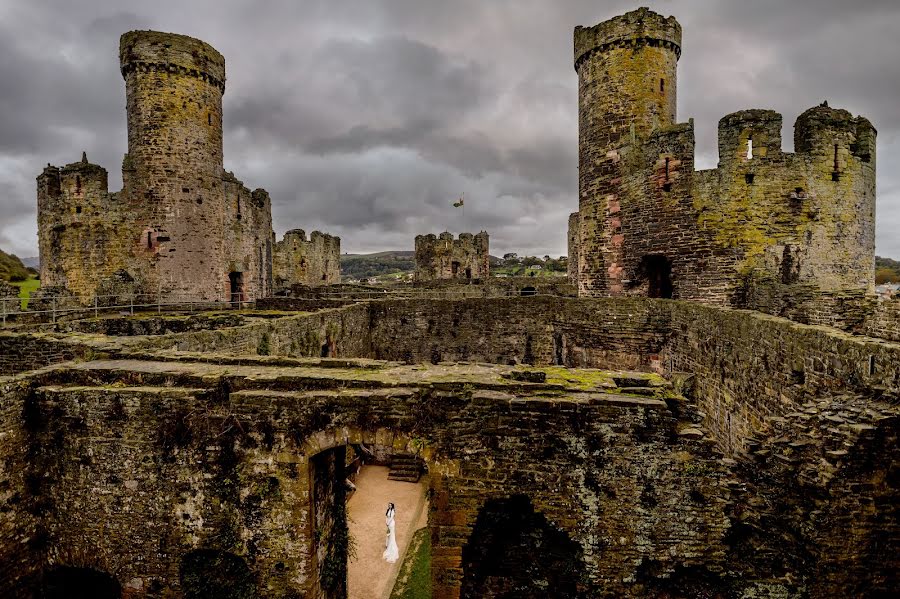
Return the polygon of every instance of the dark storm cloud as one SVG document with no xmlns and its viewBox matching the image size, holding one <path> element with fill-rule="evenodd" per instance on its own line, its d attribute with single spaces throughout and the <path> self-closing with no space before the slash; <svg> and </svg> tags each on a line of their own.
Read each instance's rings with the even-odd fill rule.
<svg viewBox="0 0 900 599">
<path fill-rule="evenodd" d="M 118 35 L 132 28 L 151 28 L 193 35 L 211 43 L 226 56 L 225 164 L 251 187 L 266 187 L 272 195 L 276 230 L 318 228 L 342 235 L 345 251 L 411 248 L 415 233 L 489 229 L 494 252 L 565 253 L 566 216 L 577 207 L 577 81 L 572 65 L 572 30 L 575 25 L 591 25 L 640 5 L 626 1 L 460 0 L 449 2 L 418 0 L 271 0 L 263 3 L 238 0 L 127 2 L 120 0 L 0 0 L 0 246 L 24 254 L 35 254 L 34 178 L 48 161 L 59 164 L 77 160 L 82 150 L 109 170 L 111 188 L 120 186 L 119 164 L 126 145 L 123 84 L 117 65 Z M 679 68 L 679 120 L 696 119 L 698 165 L 711 168 L 716 162 L 716 125 L 720 117 L 737 109 L 770 107 L 785 115 L 784 147 L 791 150 L 793 121 L 801 111 L 824 100 L 870 118 L 879 131 L 878 252 L 900 258 L 900 170 L 891 167 L 900 159 L 900 68 L 895 58 L 900 55 L 900 3 L 894 1 L 674 0 L 648 2 L 655 11 L 675 15 L 684 27 L 683 53 Z M 449 206 L 465 192 L 465 211 Z"/>
</svg>

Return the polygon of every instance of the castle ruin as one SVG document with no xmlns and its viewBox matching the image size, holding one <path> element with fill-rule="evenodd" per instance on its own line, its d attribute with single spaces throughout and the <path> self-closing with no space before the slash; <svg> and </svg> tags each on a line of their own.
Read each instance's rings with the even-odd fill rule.
<svg viewBox="0 0 900 599">
<path fill-rule="evenodd" d="M 577 27 L 574 34 L 575 66 L 579 79 L 579 211 L 570 220 L 570 256 L 576 256 L 579 294 L 589 296 L 639 295 L 693 300 L 711 304 L 767 309 L 784 297 L 807 295 L 814 301 L 824 296 L 863 295 L 873 289 L 875 230 L 875 129 L 868 120 L 822 104 L 799 115 L 794 128 L 795 153 L 785 153 L 781 146 L 782 115 L 770 110 L 744 110 L 723 117 L 718 126 L 719 165 L 716 169 L 694 171 L 694 122 L 676 123 L 677 63 L 681 53 L 681 27 L 675 19 L 642 8 L 589 28 Z"/>
<path fill-rule="evenodd" d="M 223 167 L 222 134 L 222 98 L 225 88 L 225 62 L 221 54 L 204 42 L 187 36 L 149 31 L 132 31 L 120 37 L 120 68 L 126 84 L 128 151 L 122 162 L 123 190 L 109 193 L 106 169 L 83 159 L 60 168 L 48 165 L 37 179 L 38 219 L 42 289 L 65 289 L 87 302 L 111 289 L 121 292 L 124 281 L 132 293 L 210 301 L 244 301 L 269 296 L 273 290 L 273 234 L 270 197 L 263 188 L 252 191 Z M 334 271 L 323 280 L 334 282 Z"/>
<path fill-rule="evenodd" d="M 868 287 L 875 134 L 868 122 L 822 105 L 800 116 L 795 154 L 781 153 L 776 114 L 749 110 L 722 120 L 719 169 L 693 172 L 693 129 L 674 122 L 674 67 L 681 39 L 678 23 L 642 9 L 575 34 L 581 87 L 582 206 L 570 219 L 569 244 L 581 298 L 555 292 L 488 295 L 491 285 L 458 286 L 465 294 L 373 297 L 369 290 L 334 298 L 315 288 L 293 297 L 262 298 L 251 310 L 87 314 L 49 322 L 19 321 L 0 336 L 0 586 L 11 599 L 60 596 L 247 599 L 346 599 L 351 545 L 344 484 L 355 452 L 410 455 L 424 466 L 432 598 L 496 599 L 513 597 L 675 599 L 818 599 L 898 596 L 900 578 L 900 303 L 883 302 L 843 331 L 731 307 L 800 291 L 810 298 L 862 293 Z M 129 94 L 129 147 L 123 192 L 107 194 L 105 170 L 84 160 L 43 174 L 42 217 L 42 263 L 54 281 L 91 290 L 105 278 L 180 289 L 190 275 L 171 270 L 182 250 L 192 249 L 197 273 L 228 295 L 232 272 L 263 282 L 292 277 L 293 259 L 310 243 L 299 230 L 285 235 L 286 252 L 273 249 L 267 197 L 215 168 L 165 170 L 173 154 L 199 161 L 203 122 L 221 142 L 220 128 L 170 86 L 190 85 L 215 96 L 217 53 L 191 38 L 141 32 L 122 37 L 149 61 L 128 61 L 126 77 L 149 76 L 164 93 L 147 110 Z M 488 234 L 417 236 L 416 258 L 424 279 L 487 277 Z M 178 216 L 192 207 L 192 225 L 211 235 L 195 241 Z M 132 144 L 132 110 L 149 123 Z M 141 139 L 160 146 L 142 155 Z M 217 236 L 211 222 L 233 227 Z"/>
<path fill-rule="evenodd" d="M 307 241 L 305 230 L 295 229 L 286 232 L 283 239 L 275 244 L 274 263 L 274 286 L 276 290 L 287 289 L 296 284 L 313 287 L 340 283 L 340 238 L 314 230 Z"/>
<path fill-rule="evenodd" d="M 477 234 L 461 233 L 456 240 L 452 233 L 445 232 L 437 236 L 433 234 L 415 236 L 415 258 L 416 262 L 415 281 L 420 282 L 439 280 L 456 280 L 469 281 L 475 279 L 485 279 L 489 277 L 489 235 L 483 231 Z"/>
</svg>

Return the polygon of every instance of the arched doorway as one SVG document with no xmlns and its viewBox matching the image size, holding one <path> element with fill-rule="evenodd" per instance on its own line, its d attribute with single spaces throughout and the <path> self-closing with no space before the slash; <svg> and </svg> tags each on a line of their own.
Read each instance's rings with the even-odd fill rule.
<svg viewBox="0 0 900 599">
<path fill-rule="evenodd" d="M 462 552 L 463 576 L 461 595 L 462 599 L 543 599 L 549 596 L 559 599 L 571 599 L 585 597 L 581 579 L 584 567 L 580 545 L 549 523 L 543 514 L 535 511 L 530 500 L 522 494 L 508 498 L 487 501 L 479 512 L 471 535 Z"/>
<path fill-rule="evenodd" d="M 41 588 L 41 599 L 121 599 L 121 587 L 118 581 L 107 573 L 89 568 L 64 566 L 56 566 L 46 572 L 43 577 Z"/>
</svg>

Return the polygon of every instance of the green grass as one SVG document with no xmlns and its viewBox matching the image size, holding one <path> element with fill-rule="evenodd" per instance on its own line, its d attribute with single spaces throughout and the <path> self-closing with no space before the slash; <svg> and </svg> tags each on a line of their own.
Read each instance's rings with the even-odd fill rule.
<svg viewBox="0 0 900 599">
<path fill-rule="evenodd" d="M 19 298 L 21 298 L 21 309 L 27 309 L 28 301 L 32 292 L 38 289 L 40 285 L 40 280 L 32 276 L 26 280 L 11 282 L 10 284 L 19 288 Z"/>
<path fill-rule="evenodd" d="M 395 586 L 389 599 L 428 599 L 432 598 L 431 579 L 431 550 L 429 529 L 425 527 L 415 532 L 401 566 Z"/>
</svg>

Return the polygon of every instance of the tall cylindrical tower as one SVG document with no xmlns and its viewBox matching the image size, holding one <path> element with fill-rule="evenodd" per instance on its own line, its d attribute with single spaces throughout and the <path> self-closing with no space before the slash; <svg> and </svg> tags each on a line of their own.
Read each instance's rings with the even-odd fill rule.
<svg viewBox="0 0 900 599">
<path fill-rule="evenodd" d="M 627 156 L 629 147 L 636 148 L 653 130 L 674 124 L 676 108 L 676 66 L 680 55 L 681 27 L 673 17 L 664 17 L 644 7 L 589 28 L 576 27 L 574 34 L 575 66 L 579 79 L 579 208 L 580 217 L 579 290 L 580 295 L 617 295 L 623 291 L 621 256 L 622 250 L 621 224 L 617 216 L 621 209 L 618 185 L 628 168 Z"/>
<path fill-rule="evenodd" d="M 224 254 L 225 201 L 223 184 L 222 103 L 225 81 L 224 57 L 208 44 L 187 36 L 149 31 L 133 31 L 122 35 L 120 42 L 120 66 L 126 83 L 128 140 L 128 153 L 123 165 L 124 191 L 136 217 L 133 244 L 139 279 L 147 292 L 184 293 L 209 299 L 220 299 L 226 297 L 228 280 Z"/>
</svg>

